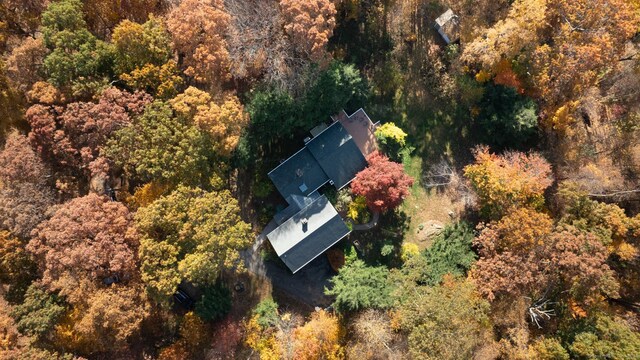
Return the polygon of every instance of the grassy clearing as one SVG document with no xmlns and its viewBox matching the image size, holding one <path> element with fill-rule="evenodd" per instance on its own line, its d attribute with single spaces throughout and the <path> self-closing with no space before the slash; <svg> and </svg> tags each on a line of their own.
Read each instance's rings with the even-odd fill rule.
<svg viewBox="0 0 640 360">
<path fill-rule="evenodd" d="M 417 244 L 421 250 L 426 248 L 430 245 L 431 239 L 424 236 L 425 231 L 420 231 L 420 225 L 425 224 L 431 220 L 445 224 L 449 223 L 453 220 L 449 215 L 449 211 L 458 212 L 458 205 L 443 191 L 439 191 L 436 189 L 425 189 L 420 182 L 423 172 L 423 161 L 419 156 L 415 155 L 409 157 L 405 157 L 404 164 L 406 172 L 415 179 L 414 184 L 411 189 L 410 194 L 404 202 L 401 208 L 409 218 L 409 228 L 403 241 Z"/>
</svg>

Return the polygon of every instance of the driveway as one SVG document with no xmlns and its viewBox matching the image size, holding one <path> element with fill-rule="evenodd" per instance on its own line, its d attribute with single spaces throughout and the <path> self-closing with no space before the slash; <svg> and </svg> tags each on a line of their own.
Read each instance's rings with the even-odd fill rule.
<svg viewBox="0 0 640 360">
<path fill-rule="evenodd" d="M 326 307 L 332 303 L 332 298 L 328 296 L 324 295 L 324 288 L 329 285 L 329 280 L 335 273 L 331 268 L 327 259 L 326 255 L 322 254 L 308 264 L 294 275 L 281 263 L 276 260 L 265 262 L 260 254 L 260 248 L 267 239 L 266 235 L 278 226 L 273 219 L 256 238 L 251 247 L 240 253 L 244 260 L 246 269 L 258 276 L 269 278 L 273 287 L 276 288 L 287 295 L 307 305 L 314 307 Z"/>
<path fill-rule="evenodd" d="M 333 302 L 333 298 L 324 294 L 324 288 L 330 286 L 329 279 L 336 274 L 332 269 L 325 254 L 322 254 L 293 275 L 283 264 L 276 261 L 268 261 L 265 263 L 267 276 L 271 281 L 273 287 L 285 293 L 289 296 L 299 301 L 312 307 L 319 307 L 324 308 L 328 306 Z"/>
</svg>

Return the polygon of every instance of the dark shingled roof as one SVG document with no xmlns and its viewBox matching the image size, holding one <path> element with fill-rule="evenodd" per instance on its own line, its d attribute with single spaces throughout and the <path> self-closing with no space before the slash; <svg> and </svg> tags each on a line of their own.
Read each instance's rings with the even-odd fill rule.
<svg viewBox="0 0 640 360">
<path fill-rule="evenodd" d="M 363 114 L 348 116 L 344 113 L 345 120 L 354 122 L 358 119 L 357 123 L 348 123 L 346 128 L 341 121 L 335 121 L 323 130 L 315 129 L 318 133 L 299 151 L 271 171 L 268 175 L 289 206 L 275 215 L 274 220 L 280 225 L 267 236 L 277 254 L 294 273 L 349 234 L 350 230 L 327 198 L 318 194 L 317 190 L 329 181 L 339 190 L 347 185 L 367 164 L 361 148 L 371 152 L 375 147 L 375 140 L 372 136 L 375 126 L 362 110 L 358 110 Z M 354 132 L 361 143 L 359 146 L 349 132 Z"/>
<path fill-rule="evenodd" d="M 332 180 L 336 188 L 340 189 L 349 183 L 357 173 L 366 167 L 366 160 L 362 153 L 353 140 L 352 137 L 340 122 L 335 122 L 313 139 L 308 142 L 306 146 L 318 162 L 330 180 Z"/>
<path fill-rule="evenodd" d="M 270 233 L 267 236 L 276 252 L 292 272 L 296 272 L 350 233 L 350 229 L 346 225 L 335 209 L 324 195 L 318 197 L 314 201 Z"/>
<path fill-rule="evenodd" d="M 298 195 L 293 195 L 289 196 L 286 200 L 289 206 L 275 215 L 274 218 L 279 225 L 280 225 L 297 213 L 302 209 L 309 205 L 320 196 L 317 191 L 305 197 Z"/>
<path fill-rule="evenodd" d="M 330 180 L 310 151 L 305 147 L 292 156 L 270 172 L 268 175 L 282 196 L 286 199 L 293 195 L 307 196 Z M 307 189 L 303 192 L 300 187 L 304 184 Z"/>
</svg>

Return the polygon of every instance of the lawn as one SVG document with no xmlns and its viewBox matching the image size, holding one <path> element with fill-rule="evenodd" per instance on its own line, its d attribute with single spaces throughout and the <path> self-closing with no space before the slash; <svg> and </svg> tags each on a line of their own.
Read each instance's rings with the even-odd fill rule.
<svg viewBox="0 0 640 360">
<path fill-rule="evenodd" d="M 420 180 L 423 175 L 423 161 L 418 155 L 414 155 L 405 158 L 404 163 L 406 172 L 416 180 L 411 189 L 410 194 L 405 200 L 401 209 L 408 217 L 409 221 L 407 230 L 404 241 L 417 244 L 422 251 L 430 245 L 431 239 L 428 235 L 429 232 L 438 229 L 432 225 L 438 226 L 447 224 L 457 217 L 461 209 L 461 204 L 450 197 L 447 192 L 434 188 L 428 189 L 423 186 Z M 454 215 L 453 217 L 448 214 L 452 211 Z"/>
</svg>

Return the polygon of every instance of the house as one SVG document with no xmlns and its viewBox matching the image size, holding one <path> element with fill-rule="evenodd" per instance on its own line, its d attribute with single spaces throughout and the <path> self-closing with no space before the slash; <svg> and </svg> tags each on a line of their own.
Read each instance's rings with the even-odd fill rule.
<svg viewBox="0 0 640 360">
<path fill-rule="evenodd" d="M 354 179 L 356 174 L 367 166 L 366 156 L 377 149 L 374 133 L 376 126 L 361 108 L 350 116 L 343 111 L 332 117 L 332 124 L 312 129 L 312 137 L 305 139 L 305 146 L 267 174 L 289 206 L 273 217 L 279 227 L 269 233 L 267 237 L 278 255 L 292 272 L 296 272 L 349 234 L 351 230 L 325 196 L 317 191 L 327 183 L 339 190 L 345 187 Z"/>
<path fill-rule="evenodd" d="M 441 15 L 436 19 L 434 27 L 443 38 L 447 45 L 453 42 L 458 41 L 460 37 L 459 32 L 460 29 L 458 16 L 449 8 L 446 12 Z"/>
</svg>

